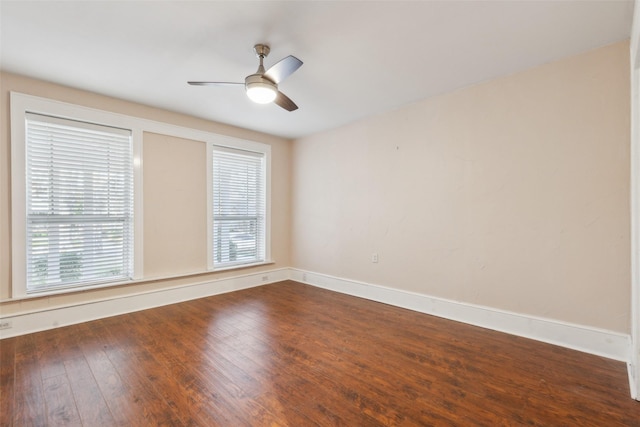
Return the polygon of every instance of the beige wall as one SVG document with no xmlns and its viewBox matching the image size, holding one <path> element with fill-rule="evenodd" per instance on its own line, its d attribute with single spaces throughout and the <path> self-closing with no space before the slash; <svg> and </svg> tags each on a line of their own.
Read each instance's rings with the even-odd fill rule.
<svg viewBox="0 0 640 427">
<path fill-rule="evenodd" d="M 625 42 L 416 103 L 398 110 L 296 141 L 293 154 L 292 239 L 293 266 L 301 269 L 504 310 L 627 333 L 630 321 L 629 162 L 629 45 Z M 379 264 L 371 263 L 372 253 L 379 253 Z"/>
<path fill-rule="evenodd" d="M 0 118 L 0 314 L 5 315 L 18 314 L 33 310 L 63 306 L 191 283 L 290 266 L 290 187 L 291 141 L 230 126 L 198 119 L 74 89 L 68 88 L 7 73 L 0 73 Z M 9 91 L 14 91 L 209 132 L 266 143 L 271 146 L 272 162 L 272 239 L 271 252 L 274 265 L 216 273 L 208 273 L 167 280 L 155 280 L 136 284 L 76 293 L 18 301 L 11 301 L 10 188 L 10 138 Z M 205 143 L 149 133 L 144 133 L 143 143 L 144 271 L 145 277 L 171 276 L 205 271 L 207 266 L 206 255 L 206 180 Z"/>
<path fill-rule="evenodd" d="M 206 161 L 206 143 L 150 133 L 145 133 L 143 148 L 144 163 L 143 176 L 144 200 L 144 275 L 148 277 L 156 277 L 207 270 L 207 234 Z"/>
<path fill-rule="evenodd" d="M 7 315 L 112 297 L 274 268 L 291 266 L 321 273 L 530 315 L 629 333 L 630 264 L 629 253 L 629 107 L 628 43 L 620 43 L 598 50 L 423 101 L 401 109 L 291 143 L 286 140 L 6 73 L 0 74 L 0 313 Z M 11 301 L 9 90 L 266 143 L 272 146 L 272 252 L 276 265 L 235 272 L 213 273 L 22 301 Z M 145 273 L 147 277 L 185 273 L 201 269 L 206 242 L 197 238 L 205 221 L 196 192 L 202 191 L 202 169 L 186 167 L 205 150 L 201 142 L 145 133 L 144 148 Z M 191 220 L 185 229 L 162 229 L 168 224 L 184 218 Z M 168 204 L 177 199 L 196 208 L 191 212 Z M 194 185 L 193 193 L 183 194 L 179 188 Z M 379 253 L 379 264 L 371 263 L 371 254 Z"/>
</svg>

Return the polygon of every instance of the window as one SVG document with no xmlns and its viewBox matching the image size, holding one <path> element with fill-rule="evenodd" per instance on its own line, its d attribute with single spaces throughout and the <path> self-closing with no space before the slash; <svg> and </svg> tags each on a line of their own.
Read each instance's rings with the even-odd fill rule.
<svg viewBox="0 0 640 427">
<path fill-rule="evenodd" d="M 83 122 L 36 114 L 26 113 L 26 293 L 103 282 L 117 282 L 131 280 L 133 273 L 133 175 L 131 131 Z"/>
<path fill-rule="evenodd" d="M 25 298 L 128 283 L 142 278 L 142 177 L 140 160 L 143 122 L 133 117 L 13 92 L 10 96 L 11 118 L 11 148 L 12 298 Z"/>
<path fill-rule="evenodd" d="M 267 231 L 267 206 L 266 202 L 268 153 L 220 146 L 211 144 L 210 148 L 212 183 L 211 187 L 212 215 L 212 263 L 215 269 L 265 262 L 268 258 Z"/>
</svg>

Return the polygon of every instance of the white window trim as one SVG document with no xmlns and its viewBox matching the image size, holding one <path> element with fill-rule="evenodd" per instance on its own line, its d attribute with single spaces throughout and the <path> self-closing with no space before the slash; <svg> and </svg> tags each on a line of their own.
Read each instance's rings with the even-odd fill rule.
<svg viewBox="0 0 640 427">
<path fill-rule="evenodd" d="M 54 289 L 28 294 L 26 287 L 26 154 L 25 150 L 26 132 L 26 113 L 34 113 L 55 116 L 68 119 L 130 129 L 132 133 L 134 176 L 134 261 L 133 281 L 142 277 L 142 184 L 141 162 L 142 136 L 141 130 L 126 116 L 60 102 L 43 98 L 12 92 L 10 96 L 11 112 L 11 127 L 12 229 L 12 297 L 17 298 L 31 296 L 40 296 L 60 293 L 60 290 Z M 109 283 L 75 287 L 76 290 L 110 286 L 127 282 Z"/>
<path fill-rule="evenodd" d="M 212 271 L 225 271 L 273 263 L 271 256 L 271 146 L 263 143 L 226 137 L 220 137 L 213 141 L 207 142 L 207 251 L 208 269 Z M 217 146 L 243 150 L 264 154 L 265 168 L 265 255 L 264 261 L 243 264 L 216 266 L 213 259 L 213 211 L 212 207 L 213 203 L 213 150 Z"/>
<path fill-rule="evenodd" d="M 190 275 L 223 270 L 242 269 L 254 266 L 274 263 L 271 257 L 271 151 L 270 145 L 194 129 L 72 104 L 11 91 L 10 96 L 11 149 L 12 233 L 12 293 L 11 300 L 25 299 L 50 295 L 82 291 L 90 289 L 137 283 L 159 279 L 153 277 L 145 278 L 143 268 L 143 166 L 143 133 L 147 132 L 204 142 L 205 143 L 266 153 L 266 209 L 265 262 L 215 269 L 213 264 L 211 239 L 207 235 L 208 264 L 206 270 L 191 272 Z M 53 115 L 65 118 L 105 124 L 132 130 L 134 161 L 134 278 L 130 281 L 67 289 L 54 290 L 32 294 L 26 294 L 26 237 L 21 239 L 16 236 L 26 236 L 26 179 L 25 139 L 25 112 L 30 112 Z M 211 223 L 207 223 L 208 234 L 212 232 Z M 207 194 L 202 196 L 209 198 L 211 193 L 207 188 Z M 212 215 L 208 212 L 208 221 L 212 221 Z M 207 168 L 211 167 L 208 159 Z M 211 180 L 207 179 L 208 188 Z M 166 277 L 183 277 L 170 275 Z"/>
<path fill-rule="evenodd" d="M 631 110 L 630 172 L 631 176 L 630 188 L 631 220 L 631 352 L 628 368 L 631 394 L 632 398 L 640 401 L 640 7 L 636 1 L 633 19 L 630 44 Z"/>
</svg>

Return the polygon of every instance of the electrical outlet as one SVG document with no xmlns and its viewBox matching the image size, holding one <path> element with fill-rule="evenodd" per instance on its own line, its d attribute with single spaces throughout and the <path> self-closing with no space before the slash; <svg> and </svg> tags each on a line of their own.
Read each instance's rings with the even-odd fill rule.
<svg viewBox="0 0 640 427">
<path fill-rule="evenodd" d="M 5 329 L 13 328 L 12 327 L 12 322 L 8 320 L 0 320 L 0 330 Z"/>
<path fill-rule="evenodd" d="M 269 280 L 269 277 L 267 276 L 262 276 L 262 281 L 265 282 Z"/>
<path fill-rule="evenodd" d="M 378 255 L 377 253 L 373 253 L 371 259 L 372 263 L 378 263 Z"/>
</svg>

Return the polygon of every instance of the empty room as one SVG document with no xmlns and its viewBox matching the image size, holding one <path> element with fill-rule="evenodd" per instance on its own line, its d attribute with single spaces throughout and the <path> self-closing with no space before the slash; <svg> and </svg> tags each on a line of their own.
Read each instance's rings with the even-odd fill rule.
<svg viewBox="0 0 640 427">
<path fill-rule="evenodd" d="M 634 0 L 242 1 L 0 1 L 0 426 L 640 426 L 640 9 Z"/>
</svg>

